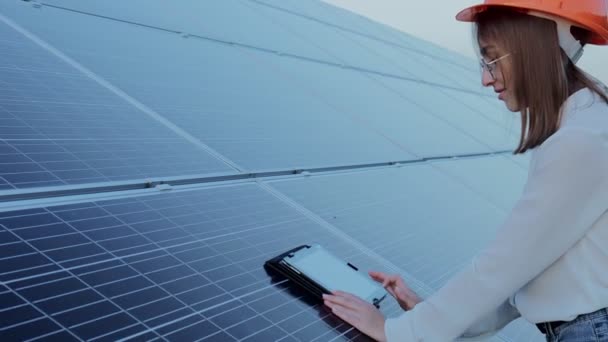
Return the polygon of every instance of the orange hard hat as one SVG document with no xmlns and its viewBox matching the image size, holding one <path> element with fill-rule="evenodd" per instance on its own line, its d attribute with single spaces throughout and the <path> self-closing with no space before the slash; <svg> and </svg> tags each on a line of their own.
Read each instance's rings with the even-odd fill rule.
<svg viewBox="0 0 608 342">
<path fill-rule="evenodd" d="M 592 35 L 588 43 L 599 45 L 608 45 L 608 0 L 485 0 L 483 4 L 478 5 L 467 8 L 457 14 L 456 19 L 460 21 L 473 22 L 478 14 L 485 11 L 489 8 L 508 8 L 525 12 L 538 12 L 563 19 L 572 23 L 572 25 L 580 27 L 590 31 Z"/>
</svg>

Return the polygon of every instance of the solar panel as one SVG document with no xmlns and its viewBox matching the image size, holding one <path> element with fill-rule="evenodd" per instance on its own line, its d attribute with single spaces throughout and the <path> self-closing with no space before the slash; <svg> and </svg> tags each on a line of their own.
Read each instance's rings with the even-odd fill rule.
<svg viewBox="0 0 608 342">
<path fill-rule="evenodd" d="M 137 0 L 127 3 L 119 1 L 89 2 L 62 0 L 43 1 L 46 4 L 143 24 L 210 38 L 227 42 L 298 55 L 304 57 L 329 61 L 336 61 L 322 49 L 310 44 L 306 44 L 291 32 L 284 30 L 274 22 L 249 7 L 246 1 L 229 0 L 218 2 L 196 1 L 182 1 L 169 5 L 161 3 L 151 3 L 144 0 Z M 247 26 L 239 25 L 232 25 L 233 21 L 246 22 L 256 29 L 251 31 Z M 163 11 L 172 15 L 159 16 L 157 11 Z M 210 13 L 214 15 L 205 15 Z"/>
<path fill-rule="evenodd" d="M 0 190 L 19 189 L 32 200 L 6 202 L 14 192 L 0 192 L 0 340 L 107 340 L 298 341 L 369 340 L 287 281 L 263 270 L 263 261 L 302 243 L 319 243 L 364 270 L 373 269 L 401 273 L 413 290 L 424 296 L 432 294 L 487 241 L 517 197 L 525 175 L 528 159 L 500 153 L 517 145 L 519 124 L 479 85 L 475 62 L 372 21 L 317 1 L 267 0 L 204 2 L 189 0 L 167 6 L 164 2 L 46 0 L 42 2 L 3 2 L 1 8 L 0 38 Z M 490 341 L 540 341 L 538 332 L 520 319 Z M 102 193 L 100 187 L 114 181 L 140 182 L 153 177 L 155 188 Z M 71 188 L 73 197 L 54 193 L 51 185 L 85 184 Z M 381 310 L 390 317 L 401 310 L 391 298 Z"/>
<path fill-rule="evenodd" d="M 497 151 L 508 150 L 517 145 L 519 129 L 506 130 L 505 127 L 513 127 L 513 115 L 505 116 L 502 112 L 494 110 L 484 112 L 485 107 L 464 103 L 460 98 L 473 95 L 457 91 L 408 82 L 401 82 L 391 79 L 381 79 L 383 83 L 405 98 L 423 108 L 425 112 L 448 124 L 452 129 L 465 134 L 484 147 L 484 151 Z"/>
<path fill-rule="evenodd" d="M 323 244 L 339 255 L 367 269 L 371 267 L 386 269 L 353 245 L 256 185 L 246 184 L 67 205 L 2 213 L 0 220 L 1 233 L 0 278 L 4 286 L 1 293 L 2 340 L 27 339 L 40 337 L 91 340 L 141 339 L 190 340 L 258 340 L 287 338 L 310 341 L 318 337 L 348 339 L 358 334 L 328 314 L 316 303 L 282 279 L 271 279 L 262 266 L 265 260 L 303 241 Z M 385 307 L 394 309 L 394 303 Z"/>
<path fill-rule="evenodd" d="M 506 156 L 497 156 L 411 164 L 372 171 L 361 171 L 325 174 L 313 177 L 272 181 L 270 185 L 312 212 L 401 269 L 409 284 L 424 284 L 418 293 L 429 295 L 436 291 L 469 262 L 493 236 L 517 199 L 527 176 L 523 168 Z M 508 340 L 517 341 L 525 340 L 540 341 L 544 337 L 530 324 L 520 324 L 500 334 Z"/>
<path fill-rule="evenodd" d="M 433 166 L 448 176 L 469 186 L 485 200 L 500 209 L 508 212 L 521 194 L 523 187 L 523 182 L 526 180 L 528 167 L 528 158 L 520 156 L 515 157 L 505 155 L 501 156 L 464 159 L 458 162 L 450 161 L 437 161 L 433 162 Z"/>
<path fill-rule="evenodd" d="M 405 48 L 395 44 L 389 44 L 384 41 L 370 38 L 360 35 L 344 32 L 343 35 L 366 49 L 374 52 L 377 56 L 376 58 L 384 64 L 391 65 L 394 70 L 392 74 L 434 84 L 443 86 L 470 90 L 478 92 L 480 91 L 478 82 L 475 83 L 475 87 L 463 87 L 462 83 L 463 79 L 458 79 L 452 76 L 457 67 L 453 66 L 450 73 L 441 73 L 442 69 L 433 68 L 430 64 L 433 64 L 434 59 L 427 56 L 422 56 L 414 51 Z M 436 62 L 444 68 L 451 66 L 443 61 Z M 467 77 L 471 77 L 471 72 L 466 72 Z M 470 81 L 466 77 L 465 80 Z"/>
<path fill-rule="evenodd" d="M 443 86 L 459 88 L 474 92 L 486 94 L 480 83 L 478 74 L 471 72 L 469 64 L 466 69 L 462 65 L 446 63 L 446 58 L 441 55 L 421 54 L 417 50 L 408 48 L 409 44 L 385 39 L 386 35 L 369 35 L 366 30 L 349 29 L 357 25 L 340 26 L 336 27 L 331 23 L 343 21 L 326 19 L 327 25 L 322 25 L 306 16 L 301 18 L 296 16 L 289 16 L 275 9 L 285 5 L 278 4 L 274 6 L 258 6 L 259 10 L 267 13 L 275 20 L 312 43 L 323 48 L 334 56 L 338 56 L 341 62 L 346 65 L 399 77 L 403 77 L 430 82 Z M 317 2 L 309 2 L 307 6 L 316 6 Z M 325 27 L 325 31 L 318 32 L 319 27 Z M 331 13 L 331 11 L 324 11 L 321 13 Z M 356 20 L 360 23 L 364 20 Z M 366 25 L 367 29 L 372 25 Z M 355 54 L 350 52 L 359 51 Z"/>
<path fill-rule="evenodd" d="M 428 285 L 437 283 L 437 273 L 444 274 L 448 269 L 455 270 L 462 263 L 470 259 L 492 235 L 493 231 L 490 227 L 497 227 L 506 214 L 506 210 L 498 208 L 462 183 L 455 181 L 432 166 L 421 164 L 413 164 L 400 167 L 370 172 L 359 172 L 308 178 L 304 180 L 280 181 L 272 185 L 290 197 L 378 253 L 411 273 L 419 274 L 419 280 Z M 465 208 L 476 207 L 476 215 L 471 218 L 471 212 Z M 451 162 L 442 162 L 448 170 Z M 466 228 L 467 234 L 460 233 Z M 515 177 L 508 177 L 512 182 Z"/>
<path fill-rule="evenodd" d="M 442 155 L 453 155 L 494 151 L 506 148 L 509 135 L 492 122 L 484 120 L 481 116 L 457 101 L 445 96 L 444 90 L 413 82 L 374 75 L 373 76 L 310 64 L 304 62 L 276 58 L 271 61 L 291 75 L 308 89 L 316 89 L 318 94 L 332 94 L 326 98 L 346 116 L 353 116 L 365 123 L 366 127 L 373 128 L 405 150 L 415 155 L 427 157 Z M 496 133 L 493 137 L 479 139 L 469 132 L 478 133 L 478 129 Z M 317 74 L 336 75 L 319 84 Z M 370 106 L 369 99 L 374 99 L 374 105 Z M 469 119 L 458 121 L 468 114 Z M 433 127 L 421 131 L 422 127 Z M 469 118 L 476 117 L 476 121 Z"/>
<path fill-rule="evenodd" d="M 76 52 L 96 47 L 68 30 L 54 32 L 46 29 L 36 32 L 67 49 L 81 61 L 131 94 L 235 162 L 250 169 L 314 166 L 332 164 L 372 163 L 381 160 L 404 160 L 424 156 L 479 153 L 507 146 L 499 142 L 485 148 L 467 133 L 456 130 L 447 123 L 430 116 L 418 106 L 411 105 L 418 95 L 405 93 L 398 88 L 413 87 L 415 92 L 421 85 L 403 80 L 381 79 L 382 83 L 395 83 L 402 98 L 394 95 L 395 89 L 385 89 L 365 79 L 367 75 L 309 61 L 283 57 L 252 49 L 241 49 L 205 41 L 180 41 L 174 37 L 95 18 L 88 18 L 96 24 L 95 30 L 119 31 L 122 37 L 139 42 L 126 55 L 130 60 L 108 60 L 99 54 Z M 44 14 L 45 20 L 55 19 L 76 26 L 86 26 L 80 16 L 50 8 Z M 502 135 L 493 133 L 501 128 L 489 125 L 478 130 L 497 141 Z M 418 127 L 431 127 L 450 144 L 440 145 L 434 137 Z M 101 38 L 94 43 L 110 50 L 118 49 L 117 42 Z M 158 55 L 158 60 L 172 60 L 171 65 L 145 60 L 147 55 Z M 179 88 L 164 86 L 157 81 L 159 77 L 168 80 L 167 84 L 180 84 Z M 388 128 L 369 126 L 370 122 L 390 123 Z M 430 88 L 425 96 L 435 94 L 441 99 L 442 94 Z M 376 108 L 369 108 L 369 98 L 375 99 Z M 236 94 L 242 94 L 237 102 L 228 100 Z M 393 120 L 400 118 L 407 124 L 395 125 Z M 204 55 L 206 64 L 197 63 L 198 57 Z M 284 120 L 285 112 L 298 119 Z M 452 113 L 442 113 L 458 123 Z M 221 67 L 226 64 L 231 65 L 230 71 Z M 400 133 L 387 132 L 398 128 Z M 191 53 L 175 54 L 177 50 Z M 365 151 L 354 146 L 366 146 Z M 38 15 L 35 10 L 27 15 Z M 255 120 L 245 119 L 255 115 Z M 310 139 L 312 131 L 316 139 Z"/>
<path fill-rule="evenodd" d="M 404 75 L 404 71 L 397 68 L 378 57 L 378 53 L 372 49 L 368 49 L 352 39 L 350 33 L 340 30 L 328 25 L 321 25 L 317 22 L 313 21 L 306 17 L 287 15 L 284 11 L 280 11 L 273 7 L 251 4 L 250 6 L 266 16 L 271 20 L 279 25 L 285 30 L 292 32 L 305 41 L 313 45 L 321 48 L 329 54 L 337 59 L 338 63 L 366 70 L 372 70 L 376 72 L 398 75 Z M 357 50 L 356 54 L 350 53 Z"/>
<path fill-rule="evenodd" d="M 16 33 L 4 24 L 0 24 L 0 34 L 4 38 L 0 42 L 0 86 L 2 90 L 0 109 L 0 165 L 1 189 L 7 189 L 146 178 L 156 176 L 170 176 L 226 171 L 234 170 L 227 165 L 200 149 L 155 120 L 49 53 Z"/>
<path fill-rule="evenodd" d="M 342 32 L 351 33 L 350 38 L 358 37 L 371 39 L 388 44 L 388 46 L 399 47 L 399 50 L 408 50 L 423 58 L 430 57 L 453 65 L 457 65 L 469 71 L 477 71 L 476 65 L 457 53 L 440 47 L 432 43 L 420 39 L 368 18 L 333 6 L 323 1 L 272 0 L 249 0 L 250 2 L 274 8 L 318 22 L 328 26 L 336 28 Z"/>
<path fill-rule="evenodd" d="M 377 23 L 369 23 L 358 16 L 319 2 L 263 1 L 245 1 L 239 2 L 231 0 L 218 3 L 186 1 L 165 8 L 161 7 L 150 10 L 150 3 L 145 1 L 135 1 L 128 4 L 110 1 L 99 3 L 68 0 L 46 0 L 45 4 L 168 29 L 180 32 L 199 35 L 224 41 L 253 46 L 335 63 L 352 63 L 354 58 L 361 63 L 353 63 L 361 67 L 372 65 L 380 69 L 386 68 L 386 64 L 370 56 L 370 52 L 363 51 L 351 43 L 352 37 L 345 38 L 343 32 L 355 32 L 359 36 L 370 36 L 381 41 L 386 41 L 388 35 L 394 41 L 404 44 L 403 38 L 395 37 Z M 240 25 L 230 25 L 233 20 L 247 23 L 256 28 L 255 32 Z M 160 17 L 156 14 L 158 10 L 169 11 L 172 15 Z M 201 22 L 200 13 L 210 13 L 214 13 Z M 350 51 L 354 48 L 359 50 L 359 54 L 344 54 L 344 51 Z M 336 45 L 348 44 L 337 50 Z M 363 58 L 361 54 L 367 54 L 368 58 Z"/>
<path fill-rule="evenodd" d="M 91 43 L 76 36 L 70 30 L 60 31 L 59 26 L 51 31 L 44 29 L 44 36 L 54 42 L 69 41 L 71 55 L 86 65 L 95 66 L 94 70 L 130 94 L 237 163 L 251 169 L 336 164 L 346 164 L 408 159 L 408 155 L 374 132 L 347 116 L 335 114 L 335 109 L 302 91 L 292 81 L 277 75 L 277 71 L 259 64 L 247 51 L 211 42 L 183 40 L 141 28 L 94 18 L 82 18 L 74 14 L 45 8 L 45 20 L 56 13 L 56 20 L 80 27 L 90 20 L 98 20 L 96 30 L 118 31 L 124 38 L 142 42 L 126 53 L 124 59 L 108 61 L 108 56 L 95 53 L 76 53 Z M 114 40 L 101 38 L 93 44 L 112 50 L 119 48 Z M 355 148 L 356 144 L 367 146 L 368 152 Z M 173 59 L 172 65 L 158 64 L 167 59 Z M 255 155 L 258 164 L 252 164 L 249 159 Z M 227 64 L 232 66 L 229 72 L 221 67 Z M 205 56 L 206 63 L 199 63 L 200 56 Z M 230 101 L 233 96 L 238 96 L 239 101 Z M 157 55 L 155 59 L 146 58 L 147 55 Z M 158 83 L 159 78 L 165 79 L 167 83 Z M 22 14 L 39 15 L 35 11 Z M 175 50 L 190 52 L 176 54 Z M 286 115 L 293 119 L 285 120 Z M 293 91 L 285 92 L 290 87 Z"/>
</svg>

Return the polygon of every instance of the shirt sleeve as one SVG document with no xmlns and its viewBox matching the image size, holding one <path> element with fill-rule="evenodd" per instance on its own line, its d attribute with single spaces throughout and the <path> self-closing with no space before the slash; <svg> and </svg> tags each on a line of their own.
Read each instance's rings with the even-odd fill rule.
<svg viewBox="0 0 608 342">
<path fill-rule="evenodd" d="M 468 341 L 482 341 L 495 334 L 511 322 L 521 316 L 518 310 L 506 299 L 497 309 L 486 315 L 479 321 L 476 322 L 465 331 L 459 338 L 459 340 Z"/>
<path fill-rule="evenodd" d="M 536 151 L 536 160 L 532 165 L 522 195 L 492 241 L 462 270 L 433 295 L 399 317 L 387 320 L 385 326 L 386 335 L 389 342 L 405 341 L 443 342 L 455 340 L 471 326 L 493 312 L 513 294 L 551 265 L 581 238 L 608 208 L 608 135 L 581 128 L 563 128 L 544 142 Z"/>
</svg>

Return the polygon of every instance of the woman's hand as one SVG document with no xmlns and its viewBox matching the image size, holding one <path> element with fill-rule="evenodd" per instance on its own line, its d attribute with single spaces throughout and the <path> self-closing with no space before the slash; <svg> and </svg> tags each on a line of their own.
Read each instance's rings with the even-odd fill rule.
<svg viewBox="0 0 608 342">
<path fill-rule="evenodd" d="M 397 301 L 402 309 L 406 311 L 413 309 L 418 303 L 422 301 L 412 290 L 408 288 L 402 278 L 398 275 L 390 275 L 380 272 L 370 271 L 369 274 L 371 278 L 380 283 Z"/>
<path fill-rule="evenodd" d="M 386 338 L 384 329 L 385 319 L 381 312 L 373 305 L 351 294 L 339 291 L 335 291 L 332 295 L 323 294 L 324 304 L 330 308 L 334 314 L 368 336 L 380 342 L 385 342 Z"/>
</svg>

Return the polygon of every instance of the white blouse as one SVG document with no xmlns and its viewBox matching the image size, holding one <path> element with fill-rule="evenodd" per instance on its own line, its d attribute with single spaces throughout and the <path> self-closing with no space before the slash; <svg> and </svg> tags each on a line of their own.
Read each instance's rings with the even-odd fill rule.
<svg viewBox="0 0 608 342">
<path fill-rule="evenodd" d="M 434 294 L 397 318 L 387 319 L 384 330 L 389 342 L 406 341 L 445 342 L 460 338 L 486 337 L 493 334 L 520 316 L 533 323 L 572 320 L 578 315 L 608 307 L 608 105 L 598 96 L 585 88 L 572 95 L 564 105 L 563 117 L 560 129 L 533 151 L 527 181 L 521 197 L 489 245 L 474 257 L 471 263 Z"/>
</svg>

